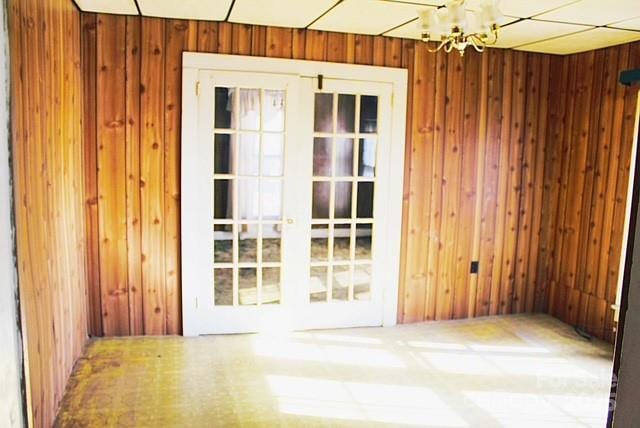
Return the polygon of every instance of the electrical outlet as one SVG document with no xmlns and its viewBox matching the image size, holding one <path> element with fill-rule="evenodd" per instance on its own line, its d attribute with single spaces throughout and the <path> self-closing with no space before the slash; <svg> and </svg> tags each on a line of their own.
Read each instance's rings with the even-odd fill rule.
<svg viewBox="0 0 640 428">
<path fill-rule="evenodd" d="M 471 261 L 470 269 L 470 273 L 473 274 L 477 274 L 479 270 L 479 261 Z"/>
</svg>

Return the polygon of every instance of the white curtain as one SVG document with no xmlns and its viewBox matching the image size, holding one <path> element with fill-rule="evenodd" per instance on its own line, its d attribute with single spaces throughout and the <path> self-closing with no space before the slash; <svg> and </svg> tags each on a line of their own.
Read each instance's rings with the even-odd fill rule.
<svg viewBox="0 0 640 428">
<path fill-rule="evenodd" d="M 232 114 L 232 128 L 238 128 L 242 130 L 255 131 L 260 131 L 260 89 L 244 89 L 238 90 L 230 89 L 227 110 L 233 112 L 233 107 L 238 96 L 238 116 L 239 126 L 236 126 L 236 115 Z M 252 134 L 233 135 L 229 160 L 233 166 L 236 155 L 238 158 L 238 174 L 256 176 L 260 173 L 260 137 L 257 132 Z M 259 215 L 259 181 L 257 178 L 238 180 L 238 219 L 243 220 L 257 219 Z M 284 123 L 284 91 L 276 90 L 265 90 L 263 95 L 264 101 L 262 130 L 281 131 Z M 265 144 L 264 141 L 283 138 L 272 134 L 268 136 L 263 134 L 263 155 L 264 159 L 262 175 L 278 175 L 282 169 L 283 149 L 276 144 Z M 276 184 L 271 181 L 263 182 L 263 217 L 281 217 L 281 183 Z M 232 198 L 227 206 L 231 209 Z"/>
</svg>

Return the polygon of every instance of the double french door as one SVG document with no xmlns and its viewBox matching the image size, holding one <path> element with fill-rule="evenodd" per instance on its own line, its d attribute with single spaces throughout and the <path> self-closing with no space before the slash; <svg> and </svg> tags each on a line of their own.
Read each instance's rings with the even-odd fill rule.
<svg viewBox="0 0 640 428">
<path fill-rule="evenodd" d="M 308 76 L 286 72 L 237 71 L 194 67 L 185 70 L 184 90 L 187 94 L 195 80 L 196 93 L 184 96 L 183 117 L 182 227 L 183 233 L 183 296 L 184 334 L 238 333 L 277 329 L 301 329 L 380 325 L 394 322 L 397 287 L 398 248 L 394 234 L 399 233 L 398 208 L 390 208 L 390 204 L 401 204 L 395 189 L 401 181 L 402 159 L 392 145 L 403 145 L 403 141 L 393 141 L 393 83 L 388 82 Z M 255 58 L 235 58 L 261 67 Z"/>
</svg>

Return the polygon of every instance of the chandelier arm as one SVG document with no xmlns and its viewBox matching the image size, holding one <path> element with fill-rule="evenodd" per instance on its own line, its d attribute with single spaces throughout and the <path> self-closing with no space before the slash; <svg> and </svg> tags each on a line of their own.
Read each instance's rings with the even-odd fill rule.
<svg viewBox="0 0 640 428">
<path fill-rule="evenodd" d="M 484 42 L 475 35 L 473 35 L 469 37 L 470 41 L 475 50 L 480 53 L 484 52 L 485 48 L 485 46 L 480 46 L 484 43 Z M 478 45 L 478 41 L 481 44 L 481 45 Z"/>
<path fill-rule="evenodd" d="M 444 49 L 446 53 L 450 53 L 453 49 L 455 45 L 454 40 L 451 38 L 450 38 L 443 43 L 447 43 L 444 45 Z"/>
<path fill-rule="evenodd" d="M 485 45 L 489 46 L 494 45 L 498 42 L 498 33 L 497 29 L 492 31 L 493 39 L 494 40 L 485 42 Z"/>
<path fill-rule="evenodd" d="M 433 53 L 434 53 L 442 49 L 442 47 L 446 44 L 448 40 L 444 40 L 434 49 L 427 47 L 428 52 Z"/>
</svg>

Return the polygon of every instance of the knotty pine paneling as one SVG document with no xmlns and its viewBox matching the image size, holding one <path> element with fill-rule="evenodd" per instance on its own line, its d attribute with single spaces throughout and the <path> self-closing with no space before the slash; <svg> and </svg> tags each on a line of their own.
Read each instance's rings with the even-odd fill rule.
<svg viewBox="0 0 640 428">
<path fill-rule="evenodd" d="M 172 334 L 181 333 L 179 229 L 180 225 L 179 186 L 181 54 L 184 50 L 404 67 L 409 69 L 409 111 L 407 137 L 401 287 L 399 321 L 404 322 L 517 312 L 532 309 L 538 251 L 529 244 L 538 237 L 535 209 L 540 208 L 544 166 L 544 138 L 539 135 L 545 128 L 550 56 L 493 49 L 482 55 L 470 51 L 466 56 L 428 53 L 423 43 L 391 38 L 223 23 L 83 14 L 83 53 L 85 72 L 96 76 L 85 89 L 86 116 L 98 112 L 98 121 L 86 120 L 96 130 L 85 130 L 90 153 L 97 153 L 98 162 L 87 162 L 87 176 L 98 175 L 86 180 L 97 201 L 97 230 L 90 228 L 89 248 L 99 247 L 96 266 L 92 265 L 92 303 L 101 305 L 101 318 L 92 323 L 93 335 Z M 480 274 L 469 274 L 470 261 L 480 260 Z M 107 171 L 100 171 L 100 159 L 113 164 Z M 88 218 L 96 214 L 94 205 L 87 205 Z M 100 90 L 102 84 L 114 90 Z"/>
<path fill-rule="evenodd" d="M 582 328 L 598 337 L 613 341 L 613 312 L 610 307 L 615 303 L 623 241 L 624 226 L 631 159 L 637 90 L 620 85 L 617 81 L 620 70 L 640 67 L 640 42 L 562 57 L 553 57 L 551 64 L 556 76 L 550 82 L 553 102 L 549 103 L 543 201 L 541 213 L 543 226 L 539 244 L 539 281 L 543 286 L 536 300 L 536 310 L 546 311 L 568 323 Z"/>
<path fill-rule="evenodd" d="M 617 273 L 601 272 L 576 275 L 576 266 L 588 258 L 596 268 L 601 257 L 620 242 L 619 233 L 604 230 L 625 209 L 583 197 L 583 191 L 598 195 L 608 188 L 624 193 L 624 167 L 611 176 L 594 173 L 583 179 L 577 177 L 583 163 L 596 161 L 605 166 L 617 159 L 620 148 L 613 148 L 615 139 L 586 128 L 600 117 L 593 109 L 601 95 L 610 120 L 601 122 L 611 132 L 616 132 L 615 116 L 622 126 L 623 106 L 605 99 L 626 94 L 614 81 L 618 69 L 629 64 L 629 46 L 566 57 L 493 49 L 483 54 L 468 52 L 464 58 L 443 53 L 430 54 L 422 43 L 392 38 L 236 24 L 83 14 L 83 55 L 86 74 L 116 73 L 126 82 L 124 93 L 112 94 L 85 87 L 86 114 L 92 115 L 103 103 L 113 103 L 123 110 L 116 115 L 126 117 L 122 139 L 110 148 L 122 156 L 114 179 L 86 190 L 97 198 L 119 198 L 117 213 L 118 222 L 97 218 L 98 230 L 90 229 L 89 248 L 96 247 L 102 233 L 126 236 L 127 244 L 118 254 L 98 252 L 98 267 L 92 265 L 92 304 L 101 304 L 101 319 L 91 324 L 93 335 L 172 334 L 181 332 L 180 295 L 180 243 L 179 175 L 181 54 L 184 50 L 404 67 L 409 71 L 408 105 L 399 308 L 399 322 L 408 322 L 548 310 L 566 320 L 552 300 L 570 298 L 556 284 L 600 283 L 599 274 L 609 283 Z M 100 71 L 98 52 L 114 53 L 115 70 Z M 87 151 L 100 153 L 100 127 L 110 127 L 108 122 L 95 124 L 96 130 L 85 130 L 85 135 L 98 135 Z M 595 228 L 605 245 L 585 246 L 582 233 Z M 108 284 L 97 271 L 127 279 L 129 285 L 123 288 Z M 577 297 L 603 314 L 603 299 Z M 100 44 L 122 37 L 124 50 L 110 50 Z M 585 208 L 594 213 L 594 227 L 581 215 Z M 87 162 L 87 176 L 100 175 L 93 162 Z M 478 274 L 469 274 L 470 261 L 480 261 Z M 593 286 L 604 299 L 611 287 Z M 87 206 L 88 214 L 97 210 L 91 204 Z"/>
<path fill-rule="evenodd" d="M 20 302 L 26 365 L 29 426 L 48 427 L 52 425 L 70 373 L 87 340 L 87 290 L 85 218 L 94 214 L 86 212 L 83 153 L 82 108 L 83 94 L 81 77 L 80 14 L 69 0 L 10 1 L 8 2 L 11 58 L 11 107 L 13 174 Z"/>
</svg>

